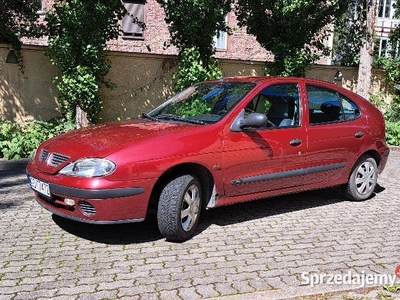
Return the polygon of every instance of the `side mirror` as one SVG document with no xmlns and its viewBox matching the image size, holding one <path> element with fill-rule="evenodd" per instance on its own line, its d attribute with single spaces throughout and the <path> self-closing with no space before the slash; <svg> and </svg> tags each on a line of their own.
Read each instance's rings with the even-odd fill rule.
<svg viewBox="0 0 400 300">
<path fill-rule="evenodd" d="M 232 124 L 230 129 L 234 132 L 239 132 L 247 128 L 260 128 L 267 125 L 267 119 L 266 115 L 259 113 L 251 113 L 249 116 L 245 117 L 244 113 L 244 109 L 243 109 L 236 118 Z"/>
</svg>

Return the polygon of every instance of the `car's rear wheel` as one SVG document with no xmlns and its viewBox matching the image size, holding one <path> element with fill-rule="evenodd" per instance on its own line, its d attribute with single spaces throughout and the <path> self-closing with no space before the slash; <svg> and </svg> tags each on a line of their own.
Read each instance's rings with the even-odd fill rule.
<svg viewBox="0 0 400 300">
<path fill-rule="evenodd" d="M 356 163 L 349 178 L 348 183 L 344 187 L 344 193 L 347 198 L 351 200 L 361 201 L 369 198 L 373 193 L 375 189 L 377 182 L 378 172 L 377 163 L 371 156 L 365 155 L 360 158 Z"/>
<path fill-rule="evenodd" d="M 191 238 L 199 221 L 202 204 L 202 199 L 201 186 L 198 180 L 194 177 L 190 175 L 185 175 L 176 178 L 168 183 L 164 188 L 161 193 L 158 206 L 157 215 L 158 226 L 161 233 L 167 240 L 171 241 L 182 242 Z"/>
</svg>

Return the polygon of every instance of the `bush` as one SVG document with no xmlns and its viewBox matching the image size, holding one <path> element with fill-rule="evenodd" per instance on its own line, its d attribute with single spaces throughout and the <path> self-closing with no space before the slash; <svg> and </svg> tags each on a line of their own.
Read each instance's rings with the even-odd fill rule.
<svg viewBox="0 0 400 300">
<path fill-rule="evenodd" d="M 400 146 L 400 121 L 395 122 L 387 121 L 386 124 L 386 140 L 389 145 L 396 146 Z"/>
<path fill-rule="evenodd" d="M 23 126 L 14 123 L 10 121 L 0 121 L 0 157 L 7 159 L 16 159 L 25 158 L 33 155 L 38 146 L 44 141 L 61 133 L 74 129 L 75 125 L 69 122 L 65 122 L 64 120 L 56 119 L 48 121 L 32 121 Z"/>
<path fill-rule="evenodd" d="M 396 122 L 400 120 L 400 105 L 397 103 L 393 103 L 390 107 L 385 113 L 385 119 L 390 122 Z"/>
</svg>

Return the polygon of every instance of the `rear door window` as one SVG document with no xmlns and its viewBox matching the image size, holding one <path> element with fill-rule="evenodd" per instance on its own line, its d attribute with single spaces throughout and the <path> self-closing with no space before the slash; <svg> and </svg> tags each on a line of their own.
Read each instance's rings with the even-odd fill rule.
<svg viewBox="0 0 400 300">
<path fill-rule="evenodd" d="M 328 123 L 346 121 L 352 120 L 358 118 L 360 115 L 360 111 L 357 105 L 352 101 L 346 97 L 335 91 L 323 87 L 308 85 L 306 87 L 308 99 L 309 115 L 309 124 L 311 125 Z"/>
</svg>

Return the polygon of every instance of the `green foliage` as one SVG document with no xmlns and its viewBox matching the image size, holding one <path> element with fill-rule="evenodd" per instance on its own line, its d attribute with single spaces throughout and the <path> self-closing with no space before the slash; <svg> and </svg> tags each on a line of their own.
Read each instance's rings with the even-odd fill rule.
<svg viewBox="0 0 400 300">
<path fill-rule="evenodd" d="M 216 60 L 212 58 L 214 51 L 213 38 L 220 31 L 230 31 L 225 22 L 225 16 L 231 9 L 231 0 L 195 0 L 191 1 L 169 0 L 156 0 L 164 9 L 166 15 L 165 19 L 170 33 L 170 43 L 179 49 L 179 63 L 178 70 L 173 76 L 174 91 L 180 91 L 197 82 L 221 77 L 222 73 Z"/>
<path fill-rule="evenodd" d="M 210 58 L 208 61 L 208 64 L 203 63 L 200 52 L 194 47 L 188 48 L 182 51 L 179 62 L 179 67 L 177 72 L 173 74 L 174 90 L 176 91 L 180 91 L 194 84 L 195 83 L 211 79 L 214 79 L 222 77 L 222 72 L 218 65 L 218 61 Z"/>
<path fill-rule="evenodd" d="M 385 119 L 390 122 L 396 122 L 400 121 L 400 56 L 396 53 L 394 51 L 390 57 L 381 57 L 375 61 L 376 65 L 384 69 L 385 72 L 386 82 L 387 85 L 392 88 L 393 92 L 393 99 L 390 107 L 386 110 L 385 115 Z M 397 45 L 400 41 L 400 29 L 396 28 L 390 35 L 390 41 L 393 45 Z M 397 17 L 400 17 L 397 11 Z"/>
<path fill-rule="evenodd" d="M 102 103 L 99 94 L 99 86 L 95 76 L 88 67 L 77 66 L 76 68 L 60 77 L 56 76 L 53 81 L 58 89 L 58 100 L 65 111 L 66 116 L 70 120 L 74 119 L 75 108 L 77 104 L 90 115 L 91 121 L 95 121 L 102 108 Z"/>
<path fill-rule="evenodd" d="M 386 140 L 389 145 L 398 146 L 400 146 L 400 121 L 395 122 L 387 121 L 386 122 Z"/>
<path fill-rule="evenodd" d="M 41 121 L 28 122 L 25 126 L 15 124 L 10 121 L 4 121 L 0 122 L 0 156 L 6 159 L 17 159 L 31 156 L 40 144 L 41 143 L 46 140 L 61 133 L 74 129 L 75 127 L 72 123 L 62 120 L 55 119 L 47 122 Z"/>
<path fill-rule="evenodd" d="M 186 118 L 196 116 L 203 114 L 207 114 L 211 112 L 211 107 L 209 107 L 208 102 L 204 101 L 200 99 L 194 99 L 190 101 L 185 101 L 179 102 L 173 105 L 173 110 L 176 115 Z"/>
<path fill-rule="evenodd" d="M 346 66 L 358 66 L 360 59 L 360 50 L 365 37 L 366 26 L 365 26 L 367 11 L 367 1 L 361 1 L 353 0 L 348 2 L 348 7 L 345 13 L 335 21 L 333 56 L 335 64 Z"/>
<path fill-rule="evenodd" d="M 236 4 L 236 12 L 240 26 L 246 26 L 248 33 L 254 35 L 259 43 L 267 50 L 272 52 L 275 57 L 272 67 L 266 70 L 272 75 L 291 75 L 304 76 L 308 65 L 316 60 L 319 56 L 319 50 L 327 50 L 323 43 L 329 32 L 327 25 L 331 24 L 336 17 L 340 16 L 346 11 L 348 4 L 348 0 L 336 0 L 327 2 L 323 0 L 315 1 L 298 0 L 294 1 L 282 0 L 270 1 L 248 0 L 238 0 Z"/>
<path fill-rule="evenodd" d="M 265 68 L 264 73 L 267 75 L 292 76 L 300 76 L 304 77 L 308 68 L 309 68 L 311 63 L 319 58 L 321 54 L 313 53 L 308 47 L 303 49 L 297 49 L 297 52 L 294 48 L 291 52 L 291 55 L 284 55 L 287 51 L 283 49 L 276 50 L 278 54 L 275 55 L 275 59 L 274 63 L 270 64 Z"/>
<path fill-rule="evenodd" d="M 173 0 L 156 0 L 164 9 L 166 15 L 165 20 L 168 25 L 171 38 L 170 43 L 178 48 L 180 55 L 186 49 L 194 48 L 198 49 L 200 55 L 200 59 L 206 67 L 209 60 L 214 52 L 213 37 L 220 31 L 230 31 L 225 22 L 225 16 L 231 9 L 231 0 L 193 0 L 189 1 Z"/>
<path fill-rule="evenodd" d="M 122 18 L 126 11 L 119 0 L 106 1 L 98 0 L 93 1 L 77 0 L 65 1 L 56 0 L 51 11 L 46 16 L 49 39 L 49 43 L 46 54 L 54 65 L 60 69 L 61 75 L 54 78 L 54 82 L 58 89 L 59 93 L 58 97 L 63 113 L 70 120 L 74 120 L 77 105 L 88 114 L 89 122 L 97 122 L 102 106 L 102 102 L 99 92 L 99 85 L 104 84 L 108 87 L 114 86 L 105 78 L 110 68 L 110 62 L 106 59 L 105 52 L 107 41 L 118 37 L 120 30 L 118 20 Z"/>
<path fill-rule="evenodd" d="M 392 293 L 396 293 L 400 291 L 400 284 L 396 284 L 392 285 L 384 285 L 383 288 L 385 290 Z"/>
<path fill-rule="evenodd" d="M 388 84 L 394 88 L 396 93 L 396 94 L 400 94 L 400 59 L 396 57 L 381 57 L 375 62 L 377 63 L 379 67 L 381 67 L 385 70 L 386 82 Z"/>
<path fill-rule="evenodd" d="M 38 9 L 37 5 L 37 1 L 31 0 L 0 0 L 0 43 L 10 43 L 17 57 L 19 66 L 22 68 L 23 58 L 22 60 L 21 47 L 22 43 L 21 38 L 25 37 L 32 38 L 41 36 L 44 28 L 44 26 L 39 23 L 39 15 L 36 13 Z"/>
<path fill-rule="evenodd" d="M 385 119 L 388 121 L 393 122 L 400 121 L 400 104 L 397 99 L 397 102 L 395 97 L 395 100 L 391 104 L 389 108 L 385 113 Z"/>
<path fill-rule="evenodd" d="M 386 140 L 389 145 L 400 146 L 400 102 L 397 96 L 395 96 L 391 104 L 387 104 L 384 102 L 382 93 L 377 93 L 379 94 L 371 95 L 370 101 L 382 111 L 384 111 L 384 115 L 386 123 Z"/>
</svg>

